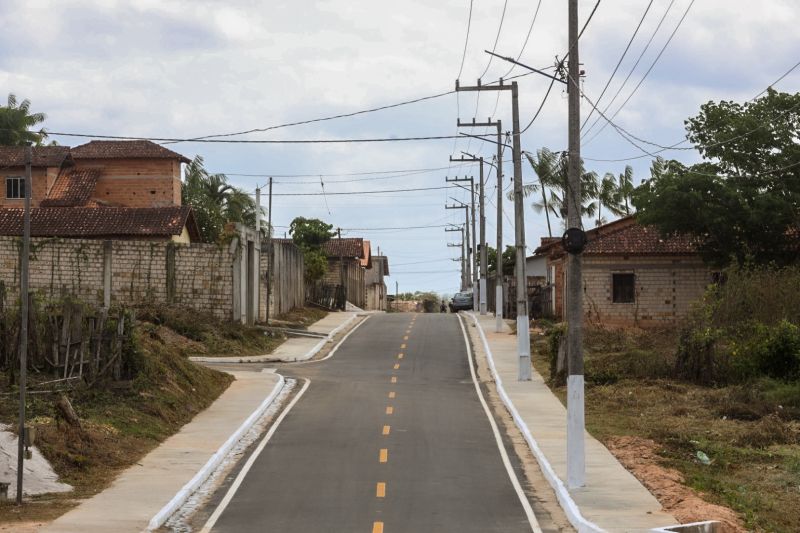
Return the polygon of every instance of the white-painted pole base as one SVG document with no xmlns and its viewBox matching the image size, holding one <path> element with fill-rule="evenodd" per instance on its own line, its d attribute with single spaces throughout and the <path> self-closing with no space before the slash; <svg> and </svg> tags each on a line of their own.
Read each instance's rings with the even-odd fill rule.
<svg viewBox="0 0 800 533">
<path fill-rule="evenodd" d="M 530 350 L 530 339 L 527 315 L 519 315 L 517 318 L 517 334 L 519 361 L 518 381 L 530 381 L 532 377 Z"/>
<path fill-rule="evenodd" d="M 480 294 L 480 315 L 487 315 L 487 283 L 485 278 L 481 278 L 479 282 Z"/>
<path fill-rule="evenodd" d="M 495 311 L 496 323 L 495 330 L 498 334 L 503 331 L 503 288 L 501 282 L 496 288 L 496 294 Z"/>
<path fill-rule="evenodd" d="M 567 417 L 567 484 L 569 489 L 579 488 L 585 485 L 584 425 L 584 375 L 569 375 L 567 384 L 568 388 Z"/>
</svg>

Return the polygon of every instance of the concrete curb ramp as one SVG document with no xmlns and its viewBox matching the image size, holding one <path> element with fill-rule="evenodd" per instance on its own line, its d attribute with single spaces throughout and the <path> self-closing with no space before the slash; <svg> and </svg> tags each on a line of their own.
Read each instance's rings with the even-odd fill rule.
<svg viewBox="0 0 800 533">
<path fill-rule="evenodd" d="M 350 316 L 343 322 L 327 333 L 326 337 L 319 340 L 312 337 L 293 337 L 282 344 L 277 348 L 275 353 L 262 355 L 241 357 L 214 357 L 196 356 L 188 358 L 193 362 L 206 363 L 251 363 L 284 362 L 306 361 L 312 358 L 341 331 L 348 327 L 361 316 L 369 316 L 369 313 L 348 313 Z"/>
<path fill-rule="evenodd" d="M 592 469 L 596 470 L 594 485 L 573 491 L 581 496 L 583 501 L 582 505 L 586 506 L 587 501 L 602 500 L 602 490 L 592 495 L 592 489 L 597 489 L 597 478 L 602 477 L 606 479 L 618 478 L 626 481 L 623 487 L 640 506 L 642 500 L 651 500 L 648 508 L 642 507 L 641 514 L 648 517 L 645 521 L 651 523 L 645 527 L 641 525 L 631 527 L 627 524 L 618 522 L 624 518 L 615 516 L 614 509 L 593 509 L 591 514 L 595 514 L 600 518 L 608 518 L 608 524 L 604 524 L 607 529 L 586 517 L 586 510 L 582 510 L 572 493 L 567 488 L 539 444 L 508 393 L 495 363 L 494 356 L 478 316 L 473 313 L 467 313 L 472 319 L 483 345 L 489 367 L 496 384 L 498 393 L 535 457 L 545 477 L 553 489 L 561 506 L 571 524 L 581 533 L 596 533 L 610 531 L 648 531 L 660 533 L 673 532 L 698 533 L 711 533 L 717 531 L 718 522 L 700 522 L 691 524 L 654 526 L 653 522 L 660 516 L 668 523 L 674 521 L 673 517 L 659 509 L 660 505 L 650 493 L 599 443 L 587 434 L 587 444 L 592 441 L 606 452 L 591 463 L 587 462 L 587 475 Z M 545 433 L 552 439 L 557 430 L 544 423 L 535 428 L 540 433 Z M 547 392 L 558 405 L 565 412 L 559 401 L 547 390 Z M 509 337 L 509 343 L 513 345 L 516 354 L 516 340 Z M 534 383 L 524 382 L 531 387 L 533 392 Z M 566 455 L 566 445 L 564 441 L 563 448 Z M 493 327 L 495 318 L 491 318 Z M 566 423 L 566 414 L 562 417 Z M 591 449 L 587 445 L 587 452 Z M 530 414 L 526 417 L 531 420 Z M 619 504 L 618 500 L 613 503 Z"/>
</svg>

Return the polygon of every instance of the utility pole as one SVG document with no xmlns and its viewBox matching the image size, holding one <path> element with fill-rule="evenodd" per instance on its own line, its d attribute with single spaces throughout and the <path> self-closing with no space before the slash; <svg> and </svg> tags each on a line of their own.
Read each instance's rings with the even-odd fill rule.
<svg viewBox="0 0 800 533">
<path fill-rule="evenodd" d="M 465 233 L 466 231 L 465 246 L 466 250 L 465 255 L 465 290 L 471 286 L 472 282 L 472 274 L 470 259 L 470 206 L 456 199 L 451 197 L 451 199 L 461 205 L 445 205 L 446 209 L 465 209 Z M 473 220 L 473 245 L 474 243 L 474 218 Z M 456 179 L 452 180 L 447 181 L 465 181 Z M 474 204 L 472 208 L 474 213 Z"/>
<path fill-rule="evenodd" d="M 497 151 L 495 167 L 497 176 L 497 211 L 496 234 L 497 263 L 495 276 L 496 284 L 495 291 L 496 295 L 495 304 L 496 332 L 501 332 L 503 325 L 503 282 L 504 278 L 502 269 L 503 233 L 503 158 L 502 120 L 492 121 L 490 117 L 484 122 L 476 122 L 474 118 L 471 122 L 463 122 L 458 118 L 457 127 L 490 127 L 495 126 L 497 130 L 497 138 L 496 147 Z M 482 303 L 486 285 L 481 285 Z M 482 263 L 489 260 L 482 253 L 481 258 Z M 482 233 L 481 243 L 486 244 L 485 235 Z M 481 271 L 483 279 L 486 279 L 486 272 Z M 482 214 L 480 223 L 484 224 L 484 215 Z M 481 205 L 483 205 L 483 193 L 481 193 Z M 485 314 L 483 307 L 480 314 Z"/>
<path fill-rule="evenodd" d="M 469 157 L 450 158 L 450 162 L 478 162 L 480 166 L 479 199 L 480 240 L 475 254 L 480 253 L 480 261 L 475 257 L 480 267 L 480 276 L 477 286 L 479 294 L 479 303 L 480 314 L 486 315 L 486 290 L 487 260 L 488 260 L 486 242 L 485 209 L 484 180 L 484 159 L 469 154 L 463 153 Z M 473 222 L 473 243 L 475 235 L 474 216 L 474 197 L 472 204 Z M 474 272 L 475 277 L 478 278 L 478 269 L 476 264 Z M 478 300 L 473 298 L 473 306 L 478 305 Z M 475 184 L 470 179 L 472 188 Z M 449 181 L 460 181 L 457 179 Z"/>
<path fill-rule="evenodd" d="M 337 230 L 339 243 L 338 244 L 339 252 L 340 274 L 340 283 L 341 289 L 343 296 L 342 308 L 341 309 L 342 311 L 346 310 L 347 294 L 347 288 L 345 282 L 345 270 L 344 266 L 342 249 L 343 247 L 341 239 L 341 230 L 340 226 Z"/>
<path fill-rule="evenodd" d="M 461 241 L 459 244 L 453 243 L 447 243 L 447 247 L 460 247 L 461 257 L 460 256 L 461 276 L 460 291 L 465 290 L 466 281 L 465 272 L 465 263 L 464 240 L 464 226 L 456 228 L 456 227 L 445 228 L 446 232 L 461 232 Z M 459 259 L 453 259 L 453 261 L 459 261 Z"/>
<path fill-rule="evenodd" d="M 23 241 L 20 278 L 20 340 L 19 353 L 20 363 L 19 386 L 19 424 L 17 470 L 17 481 L 16 504 L 22 506 L 25 436 L 26 404 L 27 366 L 28 331 L 28 322 L 29 262 L 31 230 L 31 205 L 32 183 L 31 175 L 32 157 L 32 149 L 29 143 L 24 149 L 25 167 Z"/>
<path fill-rule="evenodd" d="M 568 26 L 569 44 L 568 77 L 568 104 L 569 112 L 568 131 L 569 141 L 567 208 L 568 228 L 565 238 L 567 252 L 567 320 L 568 324 L 567 341 L 568 373 L 567 453 L 567 480 L 569 489 L 585 486 L 584 401 L 584 369 L 582 347 L 582 322 L 583 318 L 582 283 L 582 261 L 581 252 L 586 241 L 581 222 L 580 137 L 580 73 L 578 30 L 578 0 L 569 0 Z"/>
<path fill-rule="evenodd" d="M 516 256 L 515 266 L 517 285 L 517 340 L 519 361 L 518 370 L 518 380 L 523 381 L 531 380 L 530 345 L 527 302 L 527 288 L 525 266 L 525 236 L 522 188 L 523 184 L 522 173 L 518 94 L 518 86 L 516 80 L 509 85 L 504 85 L 502 78 L 498 85 L 482 85 L 479 79 L 477 86 L 462 86 L 456 81 L 455 91 L 497 91 L 510 90 L 512 97 L 512 138 L 514 173 L 515 238 Z"/>
<path fill-rule="evenodd" d="M 256 242 L 255 249 L 258 254 L 258 268 L 255 270 L 260 270 L 261 254 L 261 188 L 257 186 L 255 190 L 255 208 L 256 218 L 255 222 Z M 257 271 L 256 276 L 255 300 L 254 305 L 254 323 L 258 321 L 261 295 L 260 286 L 260 275 Z M 254 258 L 248 258 L 251 267 Z"/>
<path fill-rule="evenodd" d="M 272 211 L 272 194 L 273 178 L 269 177 L 269 184 L 268 209 L 268 234 L 267 238 L 268 246 L 268 266 L 266 294 L 266 323 L 269 324 L 269 316 L 272 291 L 273 273 L 273 262 Z"/>
</svg>

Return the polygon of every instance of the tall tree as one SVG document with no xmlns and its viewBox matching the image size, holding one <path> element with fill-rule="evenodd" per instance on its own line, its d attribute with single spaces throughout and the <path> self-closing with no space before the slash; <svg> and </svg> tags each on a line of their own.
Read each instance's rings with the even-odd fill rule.
<svg viewBox="0 0 800 533">
<path fill-rule="evenodd" d="M 624 172 L 619 174 L 617 186 L 617 203 L 620 207 L 620 211 L 618 215 L 630 216 L 633 208 L 632 199 L 633 192 L 635 188 L 633 181 L 633 169 L 630 165 L 626 165 Z"/>
<path fill-rule="evenodd" d="M 640 222 L 657 226 L 663 235 L 682 234 L 695 238 L 703 255 L 708 262 L 721 266 L 734 262 L 744 264 L 749 262 L 786 264 L 800 260 L 798 241 L 800 214 L 800 116 L 800 94 L 779 93 L 769 88 L 766 96 L 743 104 L 725 101 L 704 103 L 698 115 L 685 121 L 688 135 L 703 157 L 703 162 L 689 166 L 673 161 L 655 161 L 651 170 L 651 179 L 634 191 L 634 202 Z"/>
<path fill-rule="evenodd" d="M 597 191 L 597 212 L 596 227 L 608 222 L 602 215 L 603 206 L 616 217 L 624 212 L 620 203 L 620 189 L 613 173 L 606 173 L 599 183 Z"/>
<path fill-rule="evenodd" d="M 47 137 L 47 133 L 43 127 L 36 131 L 31 130 L 46 119 L 45 113 L 31 113 L 30 109 L 31 103 L 27 98 L 18 103 L 17 96 L 9 93 L 6 106 L 0 106 L 0 145 L 13 146 L 22 146 L 30 143 L 39 147 Z"/>
</svg>

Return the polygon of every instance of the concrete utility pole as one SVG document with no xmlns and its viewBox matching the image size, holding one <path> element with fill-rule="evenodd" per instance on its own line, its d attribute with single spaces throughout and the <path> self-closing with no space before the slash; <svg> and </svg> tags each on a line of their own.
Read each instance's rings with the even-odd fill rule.
<svg viewBox="0 0 800 533">
<path fill-rule="evenodd" d="M 568 80 L 568 99 L 569 117 L 568 128 L 569 142 L 567 207 L 568 227 L 566 239 L 573 240 L 572 234 L 580 242 L 573 252 L 568 249 L 567 272 L 567 319 L 568 325 L 567 340 L 568 374 L 567 452 L 567 473 L 568 489 L 585 486 L 584 404 L 584 369 L 582 347 L 582 322 L 583 318 L 582 283 L 582 262 L 581 253 L 585 239 L 582 231 L 581 214 L 581 198 L 580 113 L 580 72 L 578 30 L 578 0 L 569 0 L 568 28 L 569 40 Z"/>
<path fill-rule="evenodd" d="M 502 269 L 503 235 L 503 165 L 502 156 L 504 144 L 502 137 L 502 120 L 493 121 L 489 118 L 486 122 L 476 122 L 474 118 L 471 122 L 463 122 L 458 118 L 457 127 L 489 127 L 496 126 L 497 132 L 496 150 L 497 149 L 495 169 L 497 176 L 497 218 L 496 227 L 497 237 L 496 241 L 497 257 L 497 262 L 495 278 L 496 282 L 495 293 L 496 293 L 495 302 L 496 332 L 501 332 L 503 327 L 503 284 L 504 277 Z M 484 278 L 486 278 L 485 272 L 481 272 Z M 482 236 L 482 243 L 487 242 Z M 483 286 L 480 293 L 483 294 Z M 485 259 L 482 254 L 481 259 Z M 482 223 L 484 218 L 482 214 Z"/>
<path fill-rule="evenodd" d="M 466 234 L 465 243 L 465 265 L 466 263 L 465 272 L 465 286 L 464 290 L 472 286 L 472 272 L 470 258 L 470 205 L 464 203 L 456 199 L 451 197 L 451 199 L 461 205 L 445 205 L 446 209 L 465 209 L 465 230 Z M 474 244 L 474 218 L 472 222 L 473 228 L 473 246 Z M 472 207 L 474 217 L 474 204 Z M 458 180 L 448 180 L 449 181 L 460 181 Z M 470 189 L 471 192 L 472 187 Z"/>
<path fill-rule="evenodd" d="M 31 175 L 32 157 L 32 146 L 27 145 L 24 151 L 25 163 L 23 241 L 20 278 L 20 340 L 19 353 L 20 363 L 19 386 L 19 424 L 17 468 L 17 481 L 16 504 L 21 506 L 23 495 L 23 482 L 25 439 L 27 368 L 28 328 L 28 320 L 29 264 L 31 229 L 31 205 L 32 183 Z"/>
<path fill-rule="evenodd" d="M 266 295 L 266 323 L 269 324 L 269 316 L 272 291 L 273 273 L 273 253 L 272 208 L 272 194 L 273 178 L 269 177 L 269 184 L 268 209 L 268 233 L 267 237 L 268 251 L 268 265 Z"/>
<path fill-rule="evenodd" d="M 347 297 L 348 297 L 347 291 L 347 287 L 345 283 L 345 271 L 343 259 L 342 248 L 343 247 L 341 239 L 341 229 L 340 226 L 337 230 L 339 244 L 338 242 L 339 251 L 340 273 L 340 284 L 342 292 L 344 296 L 341 309 L 342 311 L 346 310 Z"/>
<path fill-rule="evenodd" d="M 455 227 L 445 228 L 446 232 L 461 232 L 461 240 L 460 244 L 452 243 L 447 244 L 448 247 L 460 247 L 461 257 L 460 256 L 461 277 L 460 290 L 464 291 L 466 287 L 465 264 L 466 266 L 465 259 L 464 234 L 464 227 L 463 226 L 459 227 Z M 460 261 L 457 259 L 453 259 L 453 261 Z"/>
<path fill-rule="evenodd" d="M 256 242 L 255 250 L 258 255 L 258 264 L 260 270 L 261 252 L 261 191 L 260 187 L 256 187 L 255 194 L 255 208 L 256 218 L 255 222 Z M 257 281 L 255 289 L 255 293 L 256 297 L 254 306 L 255 310 L 254 315 L 254 322 L 257 322 L 259 315 L 259 301 L 261 297 L 260 285 L 260 281 Z M 260 274 L 256 273 L 256 280 L 260 280 Z M 250 264 L 252 265 L 253 258 L 249 258 Z"/>
<path fill-rule="evenodd" d="M 457 80 L 455 91 L 487 91 L 510 90 L 512 94 L 513 144 L 515 227 L 516 262 L 515 266 L 517 285 L 517 338 L 519 362 L 518 371 L 518 380 L 525 381 L 531 379 L 530 346 L 527 301 L 527 288 L 525 266 L 525 236 L 522 188 L 522 173 L 519 119 L 518 86 L 515 81 L 510 85 L 504 85 L 502 78 L 498 85 L 481 85 L 480 80 L 476 86 L 461 86 Z"/>
</svg>

